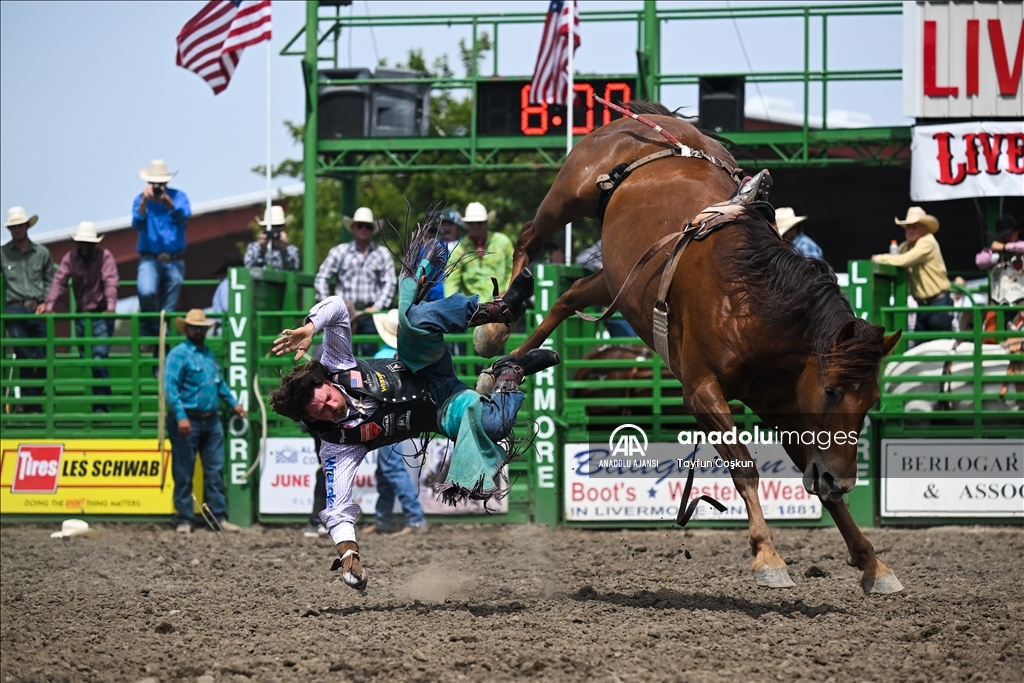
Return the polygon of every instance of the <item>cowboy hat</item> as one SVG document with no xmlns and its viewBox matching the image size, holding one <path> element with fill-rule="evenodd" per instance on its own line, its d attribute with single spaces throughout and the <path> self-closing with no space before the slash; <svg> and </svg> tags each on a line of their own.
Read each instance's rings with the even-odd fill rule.
<svg viewBox="0 0 1024 683">
<path fill-rule="evenodd" d="M 378 224 L 374 217 L 373 211 L 366 207 L 359 207 L 356 211 L 353 217 L 344 216 L 342 220 L 345 228 L 351 232 L 351 227 L 353 223 L 357 223 L 370 224 L 373 228 L 373 233 L 378 232 Z"/>
<path fill-rule="evenodd" d="M 278 205 L 273 205 L 265 212 L 265 220 L 260 220 L 260 218 L 256 217 L 256 222 L 261 226 L 274 226 L 285 225 L 288 221 L 282 207 Z"/>
<path fill-rule="evenodd" d="M 66 538 L 74 536 L 86 536 L 95 538 L 100 536 L 99 532 L 90 529 L 88 523 L 80 519 L 67 519 L 62 522 L 61 530 L 50 534 L 50 538 Z"/>
<path fill-rule="evenodd" d="M 1024 221 L 1018 222 L 1012 215 L 1006 214 L 997 218 L 995 226 L 996 232 L 995 239 L 1003 242 L 1008 241 L 1015 231 L 1024 229 Z"/>
<path fill-rule="evenodd" d="M 28 227 L 32 227 L 38 220 L 38 215 L 28 216 L 26 210 L 20 206 L 14 206 L 9 209 L 5 227 L 10 227 L 20 225 L 27 223 Z"/>
<path fill-rule="evenodd" d="M 464 223 L 475 222 L 488 222 L 494 219 L 496 215 L 496 211 L 492 209 L 489 213 L 481 202 L 473 202 L 467 205 L 465 215 L 458 216 Z"/>
<path fill-rule="evenodd" d="M 378 334 L 385 344 L 397 350 L 397 337 L 399 325 L 399 315 L 397 309 L 392 309 L 385 312 L 374 313 L 372 317 L 373 322 Z"/>
<path fill-rule="evenodd" d="M 212 327 L 217 323 L 207 319 L 205 313 L 202 309 L 192 308 L 184 318 L 175 318 L 174 324 L 178 331 L 184 333 L 185 326 L 202 327 Z"/>
<path fill-rule="evenodd" d="M 906 226 L 915 224 L 919 224 L 923 227 L 930 233 L 935 234 L 939 229 L 939 222 L 937 218 L 928 214 L 920 207 L 913 206 L 908 209 L 906 219 L 902 220 L 895 218 L 894 220 L 896 225 Z"/>
<path fill-rule="evenodd" d="M 165 161 L 161 159 L 155 159 L 150 162 L 148 169 L 142 169 L 140 166 L 139 173 L 140 177 L 146 182 L 160 184 L 169 182 L 178 172 L 170 173 Z"/>
<path fill-rule="evenodd" d="M 794 210 L 790 207 L 781 207 L 776 209 L 775 213 L 776 223 L 780 236 L 784 235 L 797 224 L 807 219 L 807 216 L 796 216 Z"/>
<path fill-rule="evenodd" d="M 98 243 L 103 240 L 103 236 L 98 236 L 95 224 L 91 221 L 83 221 L 78 224 L 75 234 L 72 237 L 72 241 L 90 243 Z"/>
</svg>

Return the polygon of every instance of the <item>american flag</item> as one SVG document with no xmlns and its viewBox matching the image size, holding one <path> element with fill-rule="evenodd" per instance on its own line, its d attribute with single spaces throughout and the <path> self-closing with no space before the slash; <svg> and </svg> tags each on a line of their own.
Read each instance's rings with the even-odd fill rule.
<svg viewBox="0 0 1024 683">
<path fill-rule="evenodd" d="M 271 38 L 271 0 L 211 0 L 201 11 L 186 23 L 177 36 L 177 65 L 194 72 L 208 82 L 215 95 L 226 89 L 238 64 L 243 48 Z"/>
<path fill-rule="evenodd" d="M 579 32 L 579 18 L 575 0 L 552 0 L 549 6 L 531 85 L 529 99 L 531 103 L 542 103 L 565 104 L 568 84 L 568 41 L 569 21 L 573 21 L 574 43 L 573 51 L 581 44 Z"/>
</svg>

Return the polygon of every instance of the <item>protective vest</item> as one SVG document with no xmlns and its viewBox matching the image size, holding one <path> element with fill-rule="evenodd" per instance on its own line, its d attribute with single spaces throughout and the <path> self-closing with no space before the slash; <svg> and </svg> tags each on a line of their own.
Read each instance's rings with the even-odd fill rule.
<svg viewBox="0 0 1024 683">
<path fill-rule="evenodd" d="M 302 420 L 306 427 L 325 441 L 338 444 L 361 443 L 371 450 L 417 437 L 425 432 L 436 431 L 436 404 L 427 389 L 425 380 L 411 371 L 398 359 L 356 360 L 357 368 L 333 374 L 332 380 L 354 398 L 374 398 L 379 406 L 360 424 L 346 429 L 330 422 Z"/>
</svg>

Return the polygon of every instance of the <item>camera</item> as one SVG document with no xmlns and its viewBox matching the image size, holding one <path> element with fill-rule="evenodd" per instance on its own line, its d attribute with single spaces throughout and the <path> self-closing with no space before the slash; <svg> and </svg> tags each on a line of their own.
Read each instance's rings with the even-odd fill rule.
<svg viewBox="0 0 1024 683">
<path fill-rule="evenodd" d="M 153 184 L 152 188 L 153 196 L 158 199 L 161 197 L 166 187 L 162 184 Z"/>
<path fill-rule="evenodd" d="M 273 241 L 279 241 L 281 237 L 282 231 L 279 227 L 267 227 L 265 231 L 269 237 Z"/>
</svg>

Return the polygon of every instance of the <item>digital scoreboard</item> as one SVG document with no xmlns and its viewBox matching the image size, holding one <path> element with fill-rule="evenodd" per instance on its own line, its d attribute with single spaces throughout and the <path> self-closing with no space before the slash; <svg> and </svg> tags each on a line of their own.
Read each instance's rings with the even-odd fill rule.
<svg viewBox="0 0 1024 683">
<path fill-rule="evenodd" d="M 531 104 L 530 99 L 530 80 L 480 81 L 477 92 L 477 134 L 501 136 L 566 136 L 566 106 L 550 104 Z M 597 128 L 621 117 L 619 113 L 605 107 L 595 100 L 596 95 L 616 104 L 627 103 L 633 99 L 635 80 L 584 79 L 574 82 L 573 135 L 585 135 Z"/>
</svg>

